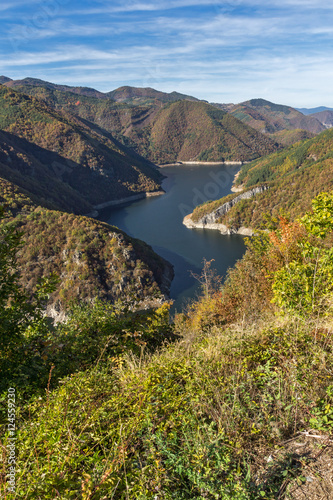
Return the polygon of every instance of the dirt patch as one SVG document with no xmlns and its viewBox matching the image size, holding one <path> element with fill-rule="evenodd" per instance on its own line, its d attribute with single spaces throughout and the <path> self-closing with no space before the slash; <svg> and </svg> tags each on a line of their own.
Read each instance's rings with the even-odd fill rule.
<svg viewBox="0 0 333 500">
<path fill-rule="evenodd" d="M 294 437 L 280 444 L 279 448 L 275 450 L 268 456 L 263 459 L 267 464 L 256 473 L 256 485 L 261 484 L 264 490 L 269 486 L 275 484 L 277 488 L 276 500 L 333 500 L 333 438 L 330 436 L 322 436 L 314 432 L 305 432 L 298 434 Z"/>
<path fill-rule="evenodd" d="M 320 437 L 305 437 L 304 440 L 301 438 L 290 444 L 290 450 L 295 456 L 301 467 L 301 473 L 299 478 L 289 482 L 286 486 L 286 494 L 283 498 L 294 500 L 333 500 L 333 440 L 328 438 L 327 439 Z"/>
</svg>

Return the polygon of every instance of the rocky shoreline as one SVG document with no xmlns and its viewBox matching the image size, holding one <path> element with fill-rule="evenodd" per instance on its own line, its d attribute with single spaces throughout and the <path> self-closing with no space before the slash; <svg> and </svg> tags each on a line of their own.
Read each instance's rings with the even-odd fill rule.
<svg viewBox="0 0 333 500">
<path fill-rule="evenodd" d="M 248 199 L 267 190 L 269 186 L 263 185 L 244 192 L 243 192 L 231 200 L 223 204 L 213 211 L 203 216 L 197 221 L 192 221 L 192 214 L 187 215 L 183 220 L 183 224 L 187 227 L 191 229 L 195 228 L 219 230 L 223 234 L 237 234 L 251 236 L 255 233 L 251 228 L 247 228 L 243 226 L 239 228 L 228 227 L 225 225 L 218 222 L 235 204 L 244 199 Z"/>
<path fill-rule="evenodd" d="M 242 192 L 244 188 L 241 186 L 235 186 L 235 182 L 236 182 L 240 174 L 240 170 L 239 172 L 237 172 L 234 178 L 233 183 L 231 189 L 232 192 Z"/>
<path fill-rule="evenodd" d="M 201 229 L 218 230 L 221 234 L 226 235 L 237 234 L 247 236 L 251 236 L 255 233 L 251 228 L 241 227 L 237 229 L 235 228 L 229 228 L 225 225 L 220 223 L 210 223 L 196 222 L 192 221 L 191 216 L 193 214 L 189 214 L 183 219 L 183 223 L 187 228 L 192 229 Z"/>
</svg>

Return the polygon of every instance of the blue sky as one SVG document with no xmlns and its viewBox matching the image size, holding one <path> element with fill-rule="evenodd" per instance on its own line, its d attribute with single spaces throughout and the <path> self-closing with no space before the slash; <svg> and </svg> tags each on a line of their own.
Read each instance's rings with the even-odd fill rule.
<svg viewBox="0 0 333 500">
<path fill-rule="evenodd" d="M 175 90 L 212 102 L 240 102 L 252 98 L 261 97 L 278 103 L 301 107 L 324 105 L 333 107 L 333 3 L 320 0 L 130 0 L 121 2 L 117 0 L 2 0 L 0 7 L 0 73 L 14 79 L 30 76 L 58 83 L 93 87 L 101 91 L 109 91 L 123 85 L 147 86 L 168 92 Z"/>
</svg>

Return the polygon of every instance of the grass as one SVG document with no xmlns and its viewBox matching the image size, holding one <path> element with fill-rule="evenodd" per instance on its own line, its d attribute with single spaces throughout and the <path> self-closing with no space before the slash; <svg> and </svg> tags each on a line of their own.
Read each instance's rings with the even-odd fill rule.
<svg viewBox="0 0 333 500">
<path fill-rule="evenodd" d="M 294 498 L 292 490 L 306 487 L 308 469 L 321 451 L 313 451 L 314 459 L 294 453 L 299 436 L 316 434 L 325 444 L 333 429 L 333 339 L 331 274 L 332 270 L 331 236 L 332 230 L 333 196 L 323 192 L 312 203 L 313 210 L 294 224 L 281 217 L 279 229 L 249 240 L 246 254 L 229 273 L 222 288 L 206 261 L 201 279 L 203 295 L 169 325 L 167 318 L 167 306 L 140 315 L 127 310 L 120 316 L 100 303 L 91 308 L 82 306 L 68 322 L 47 333 L 47 344 L 39 333 L 33 346 L 44 345 L 40 352 L 33 349 L 34 368 L 37 372 L 46 355 L 50 368 L 48 380 L 44 377 L 45 394 L 40 386 L 30 397 L 26 397 L 24 384 L 17 384 L 16 448 L 17 453 L 16 492 L 10 492 L 6 480 L 6 466 L 10 452 L 8 432 L 3 432 L 1 490 L 6 500 L 26 499 L 135 500 L 216 500 L 245 500 Z M 30 328 L 30 337 L 20 335 L 21 347 L 15 352 L 11 336 L 7 334 L 9 361 L 16 360 L 34 337 Z M 310 298 L 312 307 L 300 309 L 304 298 Z M 298 283 L 305 284 L 303 295 L 298 295 Z M 330 474 L 329 460 L 320 473 Z M 7 392 L 1 400 L 5 404 Z"/>
<path fill-rule="evenodd" d="M 282 320 L 271 317 L 250 326 L 239 323 L 223 328 L 214 328 L 207 334 L 185 328 L 182 322 L 176 325 L 183 338 L 177 342 L 166 346 L 154 354 L 127 355 L 96 365 L 86 372 L 78 373 L 62 381 L 59 388 L 32 402 L 20 416 L 17 446 L 19 457 L 17 496 L 8 494 L 5 498 L 36 499 L 66 498 L 99 499 L 103 498 L 146 499 L 154 498 L 173 499 L 236 499 L 275 498 L 287 476 L 294 477 L 296 471 L 285 462 L 279 464 L 273 460 L 263 469 L 263 457 L 271 455 L 299 431 L 310 428 L 328 432 L 333 427 L 332 395 L 333 369 L 332 326 L 329 322 L 304 324 L 287 318 Z"/>
</svg>

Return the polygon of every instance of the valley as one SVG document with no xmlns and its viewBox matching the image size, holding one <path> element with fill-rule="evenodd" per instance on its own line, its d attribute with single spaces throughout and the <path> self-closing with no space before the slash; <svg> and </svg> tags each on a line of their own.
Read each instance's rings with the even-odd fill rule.
<svg viewBox="0 0 333 500">
<path fill-rule="evenodd" d="M 324 132 L 329 110 L 306 115 L 292 108 L 271 103 L 262 99 L 253 99 L 237 105 L 210 104 L 190 96 L 173 92 L 169 94 L 150 88 L 141 89 L 127 86 L 105 93 L 92 89 L 55 84 L 32 78 L 17 81 L 1 76 L 0 97 L 0 168 L 4 192 L 16 192 L 14 199 L 9 196 L 11 213 L 19 227 L 25 227 L 28 213 L 17 204 L 17 193 L 28 200 L 29 210 L 44 209 L 68 213 L 98 217 L 149 243 L 176 267 L 176 276 L 171 287 L 171 299 L 194 296 L 197 287 L 191 274 L 198 274 L 205 260 L 213 260 L 218 271 L 222 276 L 244 251 L 241 236 L 233 259 L 219 259 L 219 236 L 207 236 L 207 229 L 218 228 L 221 233 L 250 235 L 263 225 L 263 217 L 267 211 L 275 218 L 281 209 L 287 211 L 293 206 L 292 217 L 307 209 L 313 196 L 318 193 L 331 177 L 329 160 L 323 164 L 312 150 L 318 142 L 315 136 L 308 154 L 305 146 L 296 144 L 285 150 L 277 137 L 288 136 L 287 143 L 309 138 Z M 57 258 L 50 241 L 40 253 L 38 274 L 29 254 L 20 264 L 36 276 L 33 280 L 27 272 L 27 279 L 31 287 L 47 270 L 66 275 L 62 268 L 68 261 Z M 99 290 L 97 295 L 115 300 L 114 281 L 102 286 L 100 273 L 105 274 L 106 261 L 102 259 L 97 267 L 90 265 L 91 276 Z M 234 204 L 238 197 L 230 192 L 233 176 L 241 166 L 233 189 L 239 192 L 270 187 L 268 191 Z M 150 216 L 150 210 L 168 214 L 165 220 L 149 227 L 148 233 L 142 230 Z M 283 177 L 293 175 L 294 195 L 283 198 Z M 226 202 L 231 204 L 227 214 L 211 217 L 209 212 Z M 168 233 L 175 235 L 164 248 L 159 228 L 170 226 Z M 163 179 L 168 171 L 176 187 L 175 200 L 168 190 L 165 195 L 163 185 L 170 186 L 171 178 Z M 186 226 L 197 229 L 195 241 L 191 241 L 191 232 L 181 226 L 179 216 L 186 217 Z M 309 175 L 316 177 L 316 188 L 310 188 L 308 198 L 299 184 L 312 186 Z M 93 299 L 93 288 L 77 285 L 78 295 L 84 287 L 87 301 Z M 58 299 L 58 309 L 60 315 L 67 301 Z M 222 171 L 226 180 L 222 183 L 216 180 Z M 295 202 L 301 192 L 302 206 Z M 277 169 L 283 173 L 275 182 Z M 190 257 L 191 251 L 196 250 L 196 257 Z M 330 131 L 326 138 L 319 141 L 329 141 Z M 213 240 L 207 246 L 205 238 Z M 110 217 L 104 216 L 109 207 Z M 261 210 L 254 209 L 259 202 Z M 229 244 L 225 238 L 222 247 Z M 36 231 L 28 226 L 32 235 Z"/>
</svg>

